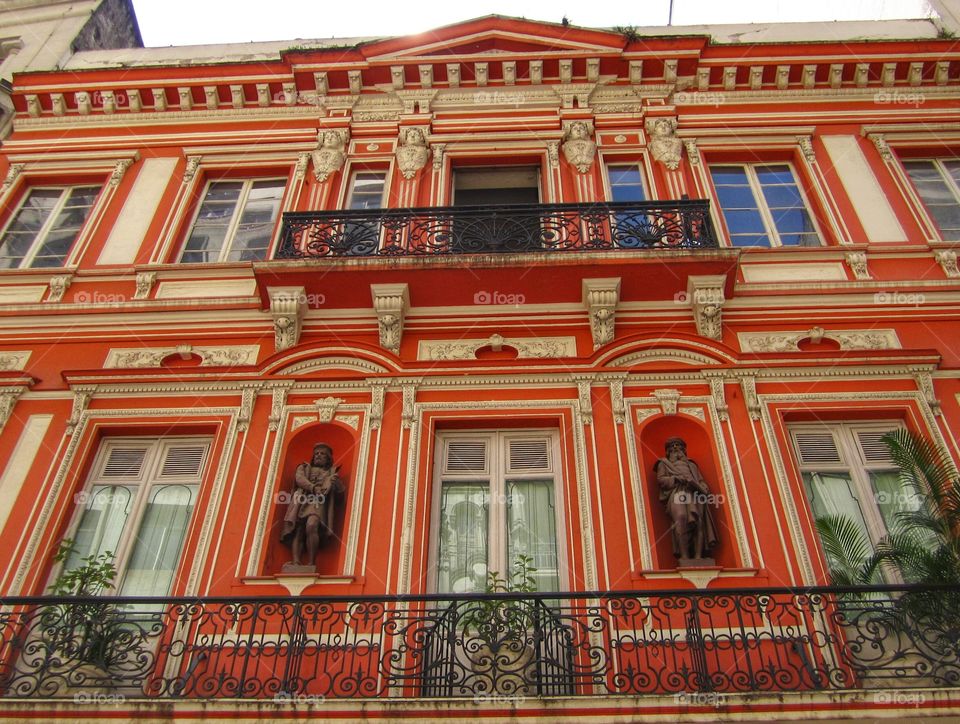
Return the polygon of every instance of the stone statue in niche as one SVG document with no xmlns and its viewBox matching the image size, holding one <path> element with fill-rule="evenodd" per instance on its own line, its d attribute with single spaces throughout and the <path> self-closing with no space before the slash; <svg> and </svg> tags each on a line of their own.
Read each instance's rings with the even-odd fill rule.
<svg viewBox="0 0 960 724">
<path fill-rule="evenodd" d="M 340 466 L 333 463 L 333 451 L 329 445 L 321 442 L 314 446 L 311 460 L 298 465 L 294 477 L 293 489 L 284 518 L 280 541 L 292 548 L 292 560 L 282 567 L 283 573 L 316 573 L 316 554 L 321 544 L 332 536 L 337 507 L 343 497 L 346 487 L 339 475 Z"/>
<path fill-rule="evenodd" d="M 658 460 L 654 467 L 660 490 L 660 498 L 672 523 L 671 530 L 674 554 L 680 567 L 712 566 L 716 564 L 712 558 L 705 557 L 705 553 L 717 544 L 716 529 L 710 509 L 716 497 L 712 494 L 697 464 L 687 457 L 685 440 L 674 436 L 665 442 L 665 457 Z"/>
</svg>

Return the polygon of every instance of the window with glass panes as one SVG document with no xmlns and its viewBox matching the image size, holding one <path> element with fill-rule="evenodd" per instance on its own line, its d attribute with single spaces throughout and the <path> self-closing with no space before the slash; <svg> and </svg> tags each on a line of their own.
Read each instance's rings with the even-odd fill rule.
<svg viewBox="0 0 960 724">
<path fill-rule="evenodd" d="M 642 172 L 638 164 L 607 164 L 607 174 L 612 202 L 633 202 L 646 200 L 647 196 Z"/>
<path fill-rule="evenodd" d="M 71 537 L 75 543 L 75 551 L 65 563 L 67 569 L 80 565 L 83 558 L 112 552 L 118 573 L 115 589 L 118 594 L 132 596 L 169 594 L 181 559 L 182 550 L 195 505 L 209 449 L 209 441 L 200 439 L 166 439 L 155 440 L 131 439 L 110 439 L 102 443 L 87 486 L 77 498 L 83 505 Z"/>
<path fill-rule="evenodd" d="M 381 171 L 358 171 L 353 175 L 348 203 L 348 209 L 377 209 L 382 208 L 386 173 Z"/>
<path fill-rule="evenodd" d="M 260 260 L 264 259 L 272 239 L 285 186 L 285 179 L 212 180 L 208 185 L 180 259 L 181 263 L 193 263 Z"/>
<path fill-rule="evenodd" d="M 790 164 L 766 164 L 762 165 L 713 165 L 710 169 L 718 204 L 722 212 L 732 246 L 820 246 L 822 242 Z"/>
<path fill-rule="evenodd" d="M 497 571 L 502 578 L 508 578 L 518 555 L 531 557 L 538 591 L 556 591 L 560 589 L 560 570 L 557 532 L 560 528 L 560 512 L 557 505 L 558 478 L 555 435 L 548 432 L 508 432 L 448 433 L 439 435 L 436 477 L 436 512 L 434 528 L 436 591 L 443 593 L 484 592 L 488 571 Z"/>
<path fill-rule="evenodd" d="M 917 491 L 901 484 L 899 472 L 881 438 L 896 427 L 889 425 L 838 424 L 799 426 L 790 429 L 802 476 L 803 484 L 814 519 L 830 516 L 843 516 L 852 520 L 874 547 L 890 531 L 896 527 L 898 513 L 918 510 L 921 502 Z"/>
<path fill-rule="evenodd" d="M 73 244 L 83 227 L 100 191 L 100 186 L 75 186 L 64 188 L 34 188 L 29 190 L 0 238 L 0 268 L 38 268 L 63 266 Z"/>
<path fill-rule="evenodd" d="M 903 160 L 904 168 L 911 179 L 927 210 L 937 225 L 943 238 L 949 240 L 960 240 L 960 160 L 948 159 Z"/>
</svg>

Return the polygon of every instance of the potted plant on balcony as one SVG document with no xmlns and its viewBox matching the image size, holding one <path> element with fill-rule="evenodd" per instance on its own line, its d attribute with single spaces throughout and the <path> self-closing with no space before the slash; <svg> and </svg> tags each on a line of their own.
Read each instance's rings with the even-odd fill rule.
<svg viewBox="0 0 960 724">
<path fill-rule="evenodd" d="M 461 617 L 464 650 L 471 664 L 476 690 L 511 695 L 525 695 L 534 689 L 534 672 L 530 668 L 535 656 L 534 638 L 537 622 L 537 602 L 529 599 L 506 599 L 486 598 L 476 601 L 471 601 Z M 537 592 L 536 570 L 532 565 L 532 558 L 517 554 L 509 578 L 502 577 L 498 571 L 488 571 L 485 594 L 509 594 L 532 593 Z"/>
<path fill-rule="evenodd" d="M 79 600 L 49 604 L 43 607 L 38 618 L 41 646 L 45 658 L 42 664 L 46 680 L 50 682 L 43 687 L 55 694 L 102 691 L 114 688 L 114 681 L 111 671 L 116 660 L 122 657 L 125 646 L 130 641 L 121 606 L 98 598 L 112 588 L 117 574 L 113 553 L 109 551 L 80 558 L 80 565 L 63 569 L 48 590 L 52 596 L 75 598 Z M 55 562 L 65 564 L 75 551 L 74 541 L 64 538 L 54 558 Z"/>
</svg>

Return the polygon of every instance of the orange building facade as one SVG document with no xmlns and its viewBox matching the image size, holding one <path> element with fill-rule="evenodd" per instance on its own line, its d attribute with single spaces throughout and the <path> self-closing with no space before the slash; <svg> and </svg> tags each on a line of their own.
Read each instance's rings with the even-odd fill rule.
<svg viewBox="0 0 960 724">
<path fill-rule="evenodd" d="M 52 559 L 62 538 L 76 540 L 78 556 L 114 553 L 117 596 L 180 600 L 133 604 L 165 611 L 139 621 L 136 649 L 150 664 L 113 673 L 113 688 L 49 689 L 27 652 L 37 629 L 11 618 L 3 643 L 4 716 L 152 715 L 157 716 L 390 716 L 415 709 L 425 716 L 682 716 L 724 711 L 789 718 L 956 713 L 957 653 L 901 672 L 890 639 L 871 672 L 848 651 L 857 634 L 841 625 L 825 594 L 788 594 L 831 582 L 814 519 L 830 512 L 854 514 L 875 543 L 910 497 L 898 489 L 880 435 L 898 427 L 921 433 L 960 459 L 960 181 L 958 105 L 960 46 L 920 23 L 913 39 L 728 41 L 702 34 L 625 34 L 489 16 L 417 36 L 214 56 L 145 49 L 78 53 L 61 69 L 15 75 L 13 130 L 0 148 L 0 461 L 0 587 L 11 611 L 32 611 L 61 568 Z M 538 616 L 525 622 L 538 667 L 484 676 L 466 650 L 471 621 L 444 622 L 442 613 L 485 591 L 491 570 L 506 577 L 520 555 L 529 557 Z M 696 562 L 677 555 L 655 468 L 671 437 L 681 437 L 704 477 L 717 540 Z M 329 445 L 346 491 L 332 496 L 314 572 L 293 568 L 282 535 L 299 468 L 320 441 Z"/>
</svg>

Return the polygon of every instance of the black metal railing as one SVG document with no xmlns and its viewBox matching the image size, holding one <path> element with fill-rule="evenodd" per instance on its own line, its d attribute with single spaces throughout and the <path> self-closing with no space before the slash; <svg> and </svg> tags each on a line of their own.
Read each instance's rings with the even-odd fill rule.
<svg viewBox="0 0 960 724">
<path fill-rule="evenodd" d="M 66 697 L 109 691 L 126 698 L 269 699 L 507 697 L 639 695 L 732 695 L 738 693 L 960 686 L 960 587 L 881 587 L 866 589 L 791 589 L 348 598 L 158 599 L 90 599 L 4 598 L 0 610 L 0 697 Z"/>
<path fill-rule="evenodd" d="M 355 210 L 284 213 L 281 240 L 274 258 L 283 259 L 330 257 L 425 256 L 457 254 L 714 248 L 719 245 L 710 220 L 709 202 L 705 200 L 681 200 L 661 202 L 524 205 Z"/>
</svg>

